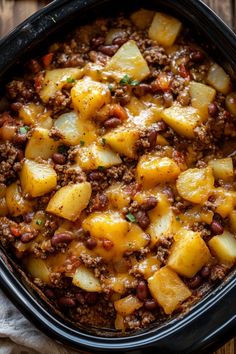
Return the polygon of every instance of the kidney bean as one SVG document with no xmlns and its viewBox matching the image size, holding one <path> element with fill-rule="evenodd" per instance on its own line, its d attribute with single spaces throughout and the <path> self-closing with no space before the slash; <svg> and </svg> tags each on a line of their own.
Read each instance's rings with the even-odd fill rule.
<svg viewBox="0 0 236 354">
<path fill-rule="evenodd" d="M 91 171 L 93 172 L 89 173 L 89 178 L 91 181 L 95 181 L 102 180 L 104 178 L 104 174 L 100 171 Z"/>
<path fill-rule="evenodd" d="M 112 249 L 114 245 L 112 241 L 107 239 L 104 239 L 103 242 L 103 248 L 108 251 Z"/>
<path fill-rule="evenodd" d="M 84 305 L 86 301 L 85 298 L 85 296 L 81 293 L 76 293 L 75 296 L 76 300 L 80 303 L 78 304 Z"/>
<path fill-rule="evenodd" d="M 10 105 L 12 106 L 10 106 L 13 111 L 17 112 L 22 108 L 23 104 L 20 102 L 15 102 Z"/>
<path fill-rule="evenodd" d="M 94 305 L 96 304 L 98 300 L 98 296 L 97 293 L 87 293 L 86 296 L 86 303 L 89 305 Z"/>
<path fill-rule="evenodd" d="M 149 299 L 147 300 L 146 300 L 144 304 L 144 308 L 149 311 L 152 311 L 157 309 L 158 307 L 158 306 L 157 302 L 153 299 Z"/>
<path fill-rule="evenodd" d="M 15 134 L 13 141 L 17 144 L 24 144 L 27 140 L 27 134 Z"/>
<path fill-rule="evenodd" d="M 33 240 L 36 236 L 35 234 L 29 232 L 25 232 L 27 233 L 22 234 L 21 238 L 21 242 L 23 243 L 27 243 Z"/>
<path fill-rule="evenodd" d="M 22 161 L 24 158 L 24 154 L 23 150 L 19 149 L 18 149 L 16 158 L 18 162 Z"/>
<path fill-rule="evenodd" d="M 98 50 L 104 54 L 109 56 L 113 56 L 117 51 L 119 48 L 119 46 L 117 45 L 102 45 L 98 47 Z"/>
<path fill-rule="evenodd" d="M 54 298 L 55 295 L 52 289 L 46 289 L 44 292 L 45 295 L 49 298 Z"/>
<path fill-rule="evenodd" d="M 216 103 L 213 102 L 209 104 L 208 107 L 208 112 L 211 117 L 215 117 L 217 116 L 219 111 L 217 106 Z"/>
<path fill-rule="evenodd" d="M 36 74 L 37 73 L 41 70 L 41 66 L 37 60 L 33 59 L 31 61 L 30 59 L 29 66 L 29 67 L 32 73 Z"/>
<path fill-rule="evenodd" d="M 192 289 L 196 288 L 201 284 L 202 280 L 201 276 L 197 275 L 194 276 L 194 277 L 190 279 L 189 283 L 189 287 Z"/>
<path fill-rule="evenodd" d="M 108 129 L 114 128 L 121 124 L 121 120 L 119 118 L 113 117 L 111 118 L 110 118 L 104 122 L 104 126 L 107 130 Z"/>
<path fill-rule="evenodd" d="M 76 304 L 74 299 L 64 296 L 65 297 L 60 297 L 58 300 L 58 304 L 63 307 L 67 307 L 70 308 L 75 306 Z"/>
<path fill-rule="evenodd" d="M 151 87 L 152 86 L 144 83 L 140 83 L 140 84 L 134 87 L 133 91 L 136 96 L 140 97 L 152 91 Z"/>
<path fill-rule="evenodd" d="M 91 250 L 95 248 L 97 246 L 97 242 L 96 240 L 92 238 L 88 238 L 85 243 L 86 247 L 87 248 Z"/>
<path fill-rule="evenodd" d="M 118 36 L 114 38 L 112 42 L 113 45 L 118 45 L 119 47 L 124 44 L 127 40 L 127 37 L 125 36 Z"/>
<path fill-rule="evenodd" d="M 63 243 L 69 243 L 73 240 L 73 236 L 72 234 L 68 232 L 66 232 L 62 233 L 64 232 L 56 234 L 52 237 L 51 242 L 52 246 L 56 246 Z"/>
<path fill-rule="evenodd" d="M 213 220 L 210 226 L 211 230 L 214 235 L 219 235 L 223 233 L 224 231 L 224 229 L 220 222 L 216 220 Z"/>
<path fill-rule="evenodd" d="M 202 51 L 198 50 L 195 50 L 197 51 L 193 51 L 190 55 L 190 58 L 193 62 L 198 63 L 204 62 L 202 61 L 205 59 L 205 55 Z"/>
<path fill-rule="evenodd" d="M 135 215 L 138 225 L 139 224 L 141 228 L 145 230 L 149 225 L 150 224 L 150 220 L 148 215 L 145 211 L 141 210 L 139 210 Z"/>
<path fill-rule="evenodd" d="M 204 278 L 208 278 L 210 274 L 210 267 L 208 266 L 204 266 L 201 270 L 201 276 Z"/>
<path fill-rule="evenodd" d="M 177 98 L 177 101 L 183 106 L 188 106 L 190 102 L 190 96 L 188 92 L 184 91 L 180 92 Z"/>
<path fill-rule="evenodd" d="M 26 214 L 23 216 L 23 218 L 26 223 L 30 223 L 33 219 L 34 213 L 32 212 L 30 212 Z"/>
<path fill-rule="evenodd" d="M 91 42 L 91 46 L 95 48 L 96 48 L 104 44 L 105 40 L 105 37 L 99 36 L 100 37 L 92 38 Z"/>
<path fill-rule="evenodd" d="M 146 282 L 142 280 L 138 283 L 136 290 L 136 294 L 139 300 L 143 301 L 146 300 L 149 294 L 148 288 Z"/>
<path fill-rule="evenodd" d="M 164 107 L 167 108 L 171 106 L 172 106 L 173 102 L 173 95 L 171 93 L 167 92 L 166 91 L 163 95 L 164 103 Z"/>
<path fill-rule="evenodd" d="M 11 234 L 15 237 L 20 237 L 21 235 L 21 233 L 18 227 L 12 226 L 10 226 L 10 230 Z"/>
<path fill-rule="evenodd" d="M 147 211 L 148 211 L 156 207 L 158 202 L 156 198 L 157 197 L 151 196 L 149 197 L 148 197 L 146 201 L 141 205 L 142 210 Z"/>
<path fill-rule="evenodd" d="M 66 163 L 66 158 L 63 154 L 59 153 L 54 153 L 52 156 L 53 161 L 57 164 L 62 165 Z"/>
<path fill-rule="evenodd" d="M 148 134 L 147 138 L 150 145 L 150 148 L 153 149 L 156 145 L 156 140 L 158 132 L 156 129 L 150 129 L 148 133 Z"/>
</svg>

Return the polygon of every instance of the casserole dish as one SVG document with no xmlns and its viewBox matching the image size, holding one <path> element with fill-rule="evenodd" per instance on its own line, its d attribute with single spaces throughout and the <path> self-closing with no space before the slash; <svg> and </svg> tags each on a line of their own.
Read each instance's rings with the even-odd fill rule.
<svg viewBox="0 0 236 354">
<path fill-rule="evenodd" d="M 75 345 L 79 341 L 81 346 L 86 346 L 87 349 L 95 349 L 104 351 L 109 350 L 123 350 L 150 346 L 154 349 L 162 349 L 166 352 L 173 352 L 171 341 L 175 341 L 175 348 L 176 352 L 190 352 L 194 350 L 199 350 L 200 346 L 205 347 L 212 342 L 214 336 L 220 329 L 222 335 L 226 329 L 222 327 L 221 323 L 227 323 L 229 330 L 234 317 L 230 317 L 232 312 L 228 313 L 222 305 L 227 299 L 230 293 L 233 293 L 233 275 L 231 275 L 226 284 L 213 292 L 194 308 L 183 320 L 175 319 L 169 323 L 155 330 L 154 328 L 127 338 L 109 338 L 114 335 L 107 331 L 103 333 L 94 332 L 87 334 L 66 326 L 56 320 L 55 317 L 50 315 L 51 310 L 43 320 L 44 324 L 50 319 L 50 326 L 46 328 L 47 332 L 50 331 L 56 338 Z M 32 22 L 26 23 L 19 27 L 18 31 L 21 35 L 19 38 L 16 31 L 8 38 L 9 42 L 5 41 L 2 42 L 2 51 L 3 53 L 1 67 L 3 78 L 14 63 L 9 57 L 17 59 L 23 59 L 23 55 L 35 47 L 40 41 L 39 37 L 50 30 L 51 32 L 65 23 L 74 17 L 80 9 L 80 15 L 90 9 L 90 13 L 103 11 L 109 7 L 108 1 L 100 2 L 90 2 L 85 4 L 81 3 L 77 4 L 72 1 L 63 6 L 63 2 L 56 3 L 37 16 L 32 18 Z M 8 272 L 6 266 L 2 274 L 2 283 L 11 294 L 15 293 L 17 300 L 22 307 L 30 308 L 26 301 L 30 299 L 24 289 L 13 275 Z M 211 313 L 217 311 L 219 306 L 224 313 L 224 317 L 219 311 L 216 316 L 208 327 L 196 330 L 195 338 L 192 337 L 194 326 L 205 320 L 204 316 L 209 316 L 208 310 L 214 305 L 216 307 L 211 309 Z M 212 34 L 219 31 L 217 37 L 228 41 L 227 55 L 231 52 L 234 56 L 233 37 L 229 30 L 225 29 L 225 38 L 219 28 L 223 25 L 219 22 L 219 27 L 212 28 Z M 193 5 L 192 14 L 195 9 L 195 15 L 197 19 L 201 12 L 203 21 L 199 27 L 202 29 L 211 22 L 211 17 L 207 17 L 207 11 L 203 5 L 199 3 L 199 7 Z M 172 2 L 161 6 L 162 2 L 158 2 L 158 7 L 167 11 L 183 15 L 184 1 L 174 6 Z M 45 312 L 45 303 L 44 309 L 31 298 L 31 305 L 38 307 L 33 310 L 35 319 L 38 323 L 40 318 Z M 228 64 L 224 66 L 232 75 L 233 71 L 233 63 L 230 57 L 224 57 L 222 52 L 222 61 Z M 27 31 L 32 26 L 37 26 L 40 21 L 40 30 L 37 32 L 37 28 L 33 34 L 37 33 L 37 38 L 35 40 L 31 36 L 32 31 Z M 194 18 L 185 12 L 183 16 L 187 19 L 191 17 L 194 25 Z M 18 293 L 11 287 L 18 282 Z M 4 66 L 4 61 L 8 61 L 8 65 Z M 155 3 L 150 2 L 150 6 L 155 6 Z M 188 1 L 188 8 L 193 4 Z M 22 295 L 26 296 L 25 301 L 23 301 Z M 211 333 L 211 337 L 206 335 L 207 332 Z M 216 330 L 217 318 L 219 322 Z M 186 333 L 189 329 L 188 339 Z M 64 334 L 60 333 L 63 328 Z M 12 264 L 14 270 L 16 265 Z M 58 325 L 55 329 L 56 321 Z M 197 342 L 197 346 L 192 345 Z M 41 313 L 38 312 L 41 307 Z M 50 22 L 46 21 L 50 18 Z M 51 29 L 52 22 L 54 24 Z"/>
</svg>

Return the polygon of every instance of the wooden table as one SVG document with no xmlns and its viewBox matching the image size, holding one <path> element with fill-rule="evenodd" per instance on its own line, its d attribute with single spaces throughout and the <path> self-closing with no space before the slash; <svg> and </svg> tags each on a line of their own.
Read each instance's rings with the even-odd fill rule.
<svg viewBox="0 0 236 354">
<path fill-rule="evenodd" d="M 7 33 L 19 23 L 27 17 L 38 9 L 50 2 L 51 1 L 47 1 L 21 0 L 0 0 L 0 38 Z M 233 0 L 205 0 L 205 2 L 221 16 L 225 22 L 229 24 L 236 32 L 236 2 Z M 214 354 L 236 354 L 236 337 L 230 341 L 226 344 Z"/>
</svg>

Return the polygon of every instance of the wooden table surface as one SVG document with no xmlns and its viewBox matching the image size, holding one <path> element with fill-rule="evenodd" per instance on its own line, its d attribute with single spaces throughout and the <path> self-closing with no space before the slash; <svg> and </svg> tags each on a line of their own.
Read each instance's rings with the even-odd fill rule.
<svg viewBox="0 0 236 354">
<path fill-rule="evenodd" d="M 43 6 L 51 1 L 47 1 L 23 0 L 0 0 L 0 38 L 7 33 L 19 23 Z M 205 2 L 221 16 L 225 22 L 229 25 L 236 31 L 236 1 L 232 0 L 205 0 Z M 230 341 L 226 344 L 214 354 L 236 354 L 236 337 Z"/>
</svg>

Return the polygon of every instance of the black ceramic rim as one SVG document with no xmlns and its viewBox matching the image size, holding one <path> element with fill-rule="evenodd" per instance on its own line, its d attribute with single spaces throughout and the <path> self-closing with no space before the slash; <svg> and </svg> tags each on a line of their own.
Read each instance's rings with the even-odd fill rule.
<svg viewBox="0 0 236 354">
<path fill-rule="evenodd" d="M 94 336 L 68 326 L 55 316 L 47 311 L 28 291 L 13 272 L 9 268 L 5 261 L 5 257 L 0 251 L 0 286 L 6 293 L 15 305 L 24 313 L 26 317 L 45 333 L 56 340 L 77 348 L 95 352 L 126 351 L 130 352 L 139 349 L 139 353 L 157 351 L 161 353 L 202 353 L 222 344 L 236 333 L 236 304 L 234 300 L 236 296 L 236 279 L 233 273 L 229 278 L 227 282 L 200 301 L 183 319 L 169 322 L 159 328 L 151 329 L 129 337 L 115 338 L 109 338 Z M 10 35 L 0 41 L 0 75 L 2 76 L 8 72 L 22 55 L 41 42 L 46 35 L 55 31 L 67 22 L 68 18 L 74 18 L 77 14 L 105 3 L 111 6 L 112 0 L 59 0 L 52 3 L 32 16 L 15 29 Z M 224 58 L 226 65 L 231 73 L 235 70 L 236 44 L 236 38 L 233 32 L 204 4 L 200 1 L 192 0 L 150 0 L 145 3 L 140 0 L 139 3 L 144 7 L 150 4 L 154 8 L 161 8 L 175 12 L 184 17 L 202 30 L 210 38 Z M 122 7 L 122 0 L 119 5 Z"/>
</svg>

